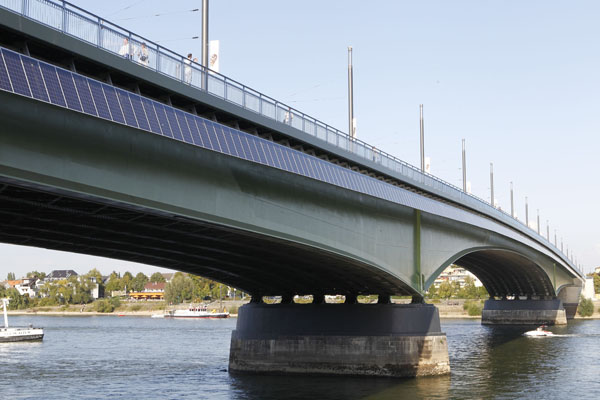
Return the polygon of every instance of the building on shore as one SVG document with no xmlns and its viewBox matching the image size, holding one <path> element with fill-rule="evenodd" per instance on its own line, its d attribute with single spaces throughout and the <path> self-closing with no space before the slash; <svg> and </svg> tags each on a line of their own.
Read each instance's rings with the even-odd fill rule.
<svg viewBox="0 0 600 400">
<path fill-rule="evenodd" d="M 4 287 L 7 289 L 13 288 L 17 289 L 20 295 L 27 295 L 31 298 L 36 297 L 38 293 L 38 289 L 36 285 L 38 278 L 23 278 L 18 280 L 8 280 L 4 282 Z"/>
<path fill-rule="evenodd" d="M 163 300 L 164 298 L 165 282 L 154 283 L 152 282 L 147 282 L 142 291 L 138 292 L 130 292 L 128 297 L 138 300 Z"/>
<path fill-rule="evenodd" d="M 475 287 L 481 287 L 483 286 L 481 282 L 475 275 L 463 268 L 452 264 L 446 268 L 434 282 L 434 286 L 437 288 L 444 282 L 452 283 L 457 282 L 461 288 L 464 287 L 467 281 L 467 277 L 473 279 Z"/>
<path fill-rule="evenodd" d="M 67 279 L 71 277 L 72 276 L 78 276 L 78 274 L 73 270 L 53 270 L 51 273 L 46 276 L 44 280 L 47 281 L 53 281 Z"/>
</svg>

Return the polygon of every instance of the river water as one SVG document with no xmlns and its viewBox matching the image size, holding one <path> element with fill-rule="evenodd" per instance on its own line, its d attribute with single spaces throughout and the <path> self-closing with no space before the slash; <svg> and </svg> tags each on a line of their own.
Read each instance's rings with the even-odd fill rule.
<svg viewBox="0 0 600 400">
<path fill-rule="evenodd" d="M 171 320 L 136 317 L 98 316 L 66 317 L 14 316 L 10 318 L 11 325 L 33 325 L 44 327 L 46 335 L 43 342 L 23 343 L 0 343 L 0 399 L 65 399 L 69 398 L 178 399 L 239 399 L 258 400 L 281 399 L 535 399 L 600 399 L 600 321 L 571 321 L 567 327 L 550 327 L 560 336 L 534 339 L 521 336 L 526 327 L 481 327 L 479 320 L 442 320 L 442 326 L 447 335 L 452 372 L 450 376 L 413 379 L 261 376 L 230 375 L 227 370 L 230 334 L 237 320 Z"/>
</svg>

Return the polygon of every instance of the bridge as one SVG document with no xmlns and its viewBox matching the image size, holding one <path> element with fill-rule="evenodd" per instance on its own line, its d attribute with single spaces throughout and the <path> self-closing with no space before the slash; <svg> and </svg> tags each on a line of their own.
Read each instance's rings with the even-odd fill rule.
<svg viewBox="0 0 600 400">
<path fill-rule="evenodd" d="M 230 369 L 234 371 L 359 374 L 414 376 L 449 372 L 447 345 L 436 308 L 423 303 L 424 292 L 448 265 L 457 264 L 476 274 L 491 295 L 484 308 L 483 323 L 564 323 L 575 314 L 584 275 L 556 245 L 502 211 L 456 187 L 240 83 L 190 62 L 165 48 L 68 3 L 49 0 L 0 0 L 0 241 L 145 263 L 202 275 L 251 293 L 252 303 L 242 308 L 232 337 Z M 378 305 L 357 304 L 356 297 L 367 294 L 379 295 Z M 324 295 L 345 294 L 346 304 L 325 304 Z M 413 296 L 411 305 L 389 304 L 392 295 Z M 313 304 L 293 304 L 295 294 L 313 295 Z M 282 296 L 281 305 L 262 304 L 262 296 Z M 144 63 L 135 57 L 143 43 L 150 56 Z"/>
</svg>

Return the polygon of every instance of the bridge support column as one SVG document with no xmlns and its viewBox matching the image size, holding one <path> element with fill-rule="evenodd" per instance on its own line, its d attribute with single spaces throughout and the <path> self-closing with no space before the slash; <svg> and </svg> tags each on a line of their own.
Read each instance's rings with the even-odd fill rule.
<svg viewBox="0 0 600 400">
<path fill-rule="evenodd" d="M 571 285 L 573 286 L 568 286 L 562 287 L 558 293 L 557 297 L 562 301 L 566 314 L 567 319 L 572 319 L 575 317 L 579 302 L 582 289 L 582 286 Z"/>
<path fill-rule="evenodd" d="M 567 324 L 566 312 L 560 299 L 556 298 L 548 300 L 534 300 L 530 299 L 524 300 L 486 300 L 482 314 L 482 324 L 506 324 L 525 325 L 530 324 L 539 325 L 543 324 L 550 325 L 562 325 Z"/>
<path fill-rule="evenodd" d="M 359 375 L 398 377 L 409 377 L 446 374 L 450 372 L 446 335 L 441 330 L 438 310 L 434 306 L 425 304 L 410 304 L 404 305 L 386 304 L 248 304 L 240 308 L 236 328 L 232 333 L 229 366 L 230 372 L 302 374 Z"/>
</svg>

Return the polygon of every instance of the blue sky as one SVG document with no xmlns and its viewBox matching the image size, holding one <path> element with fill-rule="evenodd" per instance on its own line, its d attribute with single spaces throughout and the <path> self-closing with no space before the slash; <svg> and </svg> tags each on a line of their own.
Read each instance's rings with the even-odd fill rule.
<svg viewBox="0 0 600 400">
<path fill-rule="evenodd" d="M 503 209 L 509 210 L 510 181 L 514 183 L 517 215 L 524 220 L 524 197 L 529 197 L 530 221 L 540 209 L 543 233 L 549 219 L 552 238 L 555 230 L 587 271 L 600 264 L 600 213 L 596 210 L 600 191 L 596 176 L 600 168 L 599 72 L 600 2 L 592 1 L 330 1 L 287 2 L 264 0 L 213 0 L 210 4 L 209 38 L 220 40 L 221 72 L 232 78 L 342 130 L 347 131 L 347 46 L 353 46 L 355 114 L 359 138 L 412 164 L 419 165 L 419 104 L 424 103 L 426 154 L 431 158 L 432 174 L 461 187 L 461 139 L 466 139 L 468 176 L 474 195 L 490 200 L 489 165 L 494 162 L 495 195 Z M 73 3 L 182 54 L 190 52 L 201 58 L 201 41 L 189 38 L 201 35 L 201 13 L 188 11 L 201 7 L 201 0 L 159 1 L 73 0 Z M 28 248 L 0 245 L 7 267 L 18 273 L 61 265 L 83 270 L 95 265 L 105 272 L 116 270 L 154 271 L 152 267 Z"/>
</svg>

